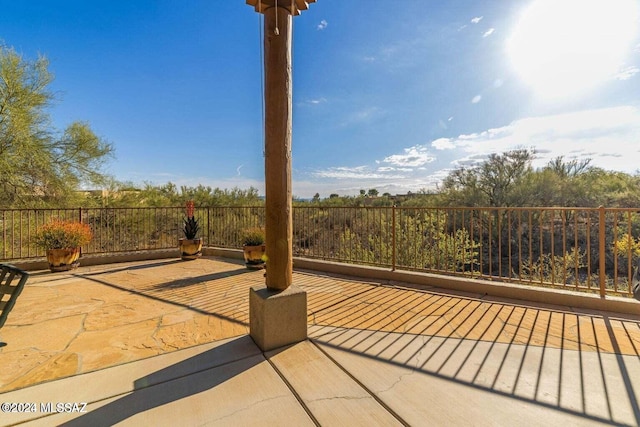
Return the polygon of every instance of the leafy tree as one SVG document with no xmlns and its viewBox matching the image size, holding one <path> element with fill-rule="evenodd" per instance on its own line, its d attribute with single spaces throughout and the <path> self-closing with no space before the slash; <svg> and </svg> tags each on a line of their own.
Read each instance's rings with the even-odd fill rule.
<svg viewBox="0 0 640 427">
<path fill-rule="evenodd" d="M 457 206 L 489 206 L 493 207 L 532 206 L 594 207 L 600 206 L 613 207 L 634 207 L 640 205 L 640 175 L 633 176 L 619 171 L 607 171 L 590 165 L 590 159 L 582 160 L 566 160 L 561 156 L 554 159 L 541 169 L 533 170 L 531 164 L 535 154 L 527 150 L 516 150 L 499 155 L 491 155 L 485 162 L 470 168 L 460 168 L 453 171 L 444 179 L 442 191 L 436 199 L 431 199 L 434 205 Z"/>
<path fill-rule="evenodd" d="M 518 200 L 524 200 L 528 206 L 561 206 L 565 207 L 580 206 L 589 206 L 584 204 L 588 198 L 589 191 L 584 178 L 593 170 L 589 165 L 591 159 L 566 161 L 560 156 L 551 161 L 543 168 L 532 172 L 523 177 L 516 192 Z"/>
<path fill-rule="evenodd" d="M 51 204 L 64 204 L 82 184 L 99 184 L 104 182 L 105 176 L 99 170 L 113 152 L 113 147 L 94 134 L 86 122 L 74 122 L 62 132 L 56 131 L 51 125 L 47 111 L 54 99 L 47 87 L 54 80 L 48 69 L 48 60 L 42 57 L 30 62 L 11 49 L 0 46 L 0 189 L 0 204 L 4 206 L 17 206 Z"/>
<path fill-rule="evenodd" d="M 589 166 L 591 162 L 590 158 L 582 160 L 575 159 L 570 161 L 564 161 L 564 156 L 559 156 L 549 162 L 546 168 L 554 173 L 561 178 L 570 178 L 575 177 L 589 170 Z"/>
<path fill-rule="evenodd" d="M 608 207 L 634 207 L 640 205 L 640 177 L 616 171 L 607 171 L 600 168 L 590 166 L 590 160 L 576 161 L 578 160 L 565 161 L 562 157 L 558 157 L 543 168 L 528 174 L 522 181 L 519 190 L 521 200 L 529 200 L 529 205 L 545 206 L 584 207 L 596 207 L 601 205 Z"/>
<path fill-rule="evenodd" d="M 443 192 L 447 194 L 450 205 L 469 206 L 522 206 L 526 201 L 518 197 L 517 188 L 525 176 L 532 171 L 531 163 L 534 158 L 534 152 L 524 149 L 508 151 L 503 154 L 491 154 L 488 159 L 479 165 L 469 168 L 462 167 L 451 172 L 443 181 Z"/>
<path fill-rule="evenodd" d="M 580 176 L 581 184 L 584 189 L 583 194 L 583 199 L 579 202 L 584 206 L 627 207 L 637 207 L 640 203 L 640 176 L 632 176 L 623 172 L 613 171 L 606 171 L 600 168 L 591 168 L 588 172 Z"/>
</svg>

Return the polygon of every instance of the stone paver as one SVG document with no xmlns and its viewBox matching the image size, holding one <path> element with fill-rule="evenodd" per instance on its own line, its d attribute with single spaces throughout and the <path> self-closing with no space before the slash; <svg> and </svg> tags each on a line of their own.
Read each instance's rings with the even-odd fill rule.
<svg viewBox="0 0 640 427">
<path fill-rule="evenodd" d="M 248 333 L 248 287 L 262 281 L 262 273 L 247 271 L 242 265 L 203 258 L 186 262 L 176 260 L 139 262 L 80 268 L 72 272 L 57 273 L 39 272 L 32 275 L 19 300 L 0 333 L 7 346 L 0 348 L 0 366 L 9 368 L 0 370 L 0 392 L 133 361 L 201 344 Z"/>
</svg>

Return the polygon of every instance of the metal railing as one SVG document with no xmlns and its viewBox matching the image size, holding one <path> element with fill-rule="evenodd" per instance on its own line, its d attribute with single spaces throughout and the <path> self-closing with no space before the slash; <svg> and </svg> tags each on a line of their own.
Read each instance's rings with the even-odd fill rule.
<svg viewBox="0 0 640 427">
<path fill-rule="evenodd" d="M 394 207 L 334 207 L 303 206 L 294 208 L 293 237 L 294 255 L 304 257 L 406 270 L 412 270 L 515 283 L 554 287 L 610 295 L 630 296 L 634 262 L 640 250 L 640 221 L 640 210 L 611 208 L 416 208 Z M 85 255 L 175 248 L 180 237 L 184 212 L 182 207 L 156 208 L 100 208 L 0 210 L 1 232 L 0 256 L 4 261 L 44 257 L 44 251 L 35 247 L 34 239 L 37 228 L 54 218 L 84 222 L 91 225 L 93 240 L 82 249 Z M 240 248 L 243 229 L 264 226 L 264 207 L 209 207 L 196 210 L 205 247 Z"/>
<path fill-rule="evenodd" d="M 184 237 L 182 233 L 184 214 L 184 207 L 143 207 L 139 208 L 86 208 L 64 209 L 22 209 L 0 210 L 0 259 L 7 261 L 11 260 L 41 258 L 45 256 L 45 251 L 35 246 L 35 239 L 38 228 L 54 219 L 83 222 L 91 226 L 93 237 L 90 243 L 82 248 L 82 254 L 104 254 L 147 250 L 172 249 L 177 247 L 177 239 Z M 211 207 L 198 209 L 196 214 L 201 230 L 199 234 L 204 240 L 204 245 L 235 248 L 241 247 L 241 234 L 244 229 L 259 226 L 264 223 L 264 207 Z"/>
</svg>

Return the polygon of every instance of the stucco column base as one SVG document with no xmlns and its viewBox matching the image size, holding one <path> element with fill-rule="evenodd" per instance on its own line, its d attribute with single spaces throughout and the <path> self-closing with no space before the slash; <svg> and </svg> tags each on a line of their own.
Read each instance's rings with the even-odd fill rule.
<svg viewBox="0 0 640 427">
<path fill-rule="evenodd" d="M 264 285 L 257 285 L 250 288 L 249 314 L 250 318 L 250 336 L 262 351 L 269 351 L 284 346 L 306 340 L 307 336 L 307 293 L 300 288 L 292 286 L 283 291 L 276 291 L 269 289 Z"/>
</svg>

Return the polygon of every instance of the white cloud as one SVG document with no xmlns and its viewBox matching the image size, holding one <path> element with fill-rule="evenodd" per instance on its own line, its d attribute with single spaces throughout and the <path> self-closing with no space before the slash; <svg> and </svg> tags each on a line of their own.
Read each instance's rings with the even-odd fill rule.
<svg viewBox="0 0 640 427">
<path fill-rule="evenodd" d="M 416 192 L 422 189 L 434 189 L 455 167 L 476 165 L 493 153 L 500 153 L 519 148 L 534 148 L 538 154 L 533 167 L 542 167 L 555 157 L 562 156 L 569 160 L 592 158 L 592 165 L 606 169 L 634 173 L 640 168 L 640 107 L 622 106 L 620 107 L 581 111 L 563 114 L 526 118 L 514 121 L 504 126 L 450 138 L 438 138 L 425 145 L 417 145 L 404 149 L 398 154 L 390 155 L 370 166 L 364 165 L 352 167 L 333 167 L 307 174 L 309 179 L 305 180 L 294 177 L 294 193 L 299 196 L 310 197 L 318 191 L 325 198 L 331 193 L 350 195 L 357 194 L 360 189 L 376 188 L 382 193 L 401 194 L 409 191 Z M 427 150 L 446 150 L 437 158 Z"/>
<path fill-rule="evenodd" d="M 480 17 L 476 17 L 472 18 L 470 22 L 474 24 L 478 24 L 483 18 L 483 16 L 478 16 Z"/>
<path fill-rule="evenodd" d="M 381 193 L 388 192 L 392 194 L 405 193 L 409 191 L 417 192 L 427 186 L 432 187 L 429 177 L 424 177 L 425 173 L 416 173 L 412 167 L 380 166 L 374 170 L 368 166 L 358 166 L 354 167 L 332 167 L 311 173 L 311 180 L 293 179 L 294 194 L 304 197 L 310 197 L 317 192 L 326 197 L 328 194 L 335 193 L 343 195 L 349 195 L 358 194 L 360 189 L 376 188 Z"/>
<path fill-rule="evenodd" d="M 630 66 L 620 70 L 614 77 L 617 80 L 627 80 L 631 78 L 640 71 L 640 68 L 634 66 Z"/>
<path fill-rule="evenodd" d="M 393 167 L 378 167 L 377 170 L 379 172 L 388 172 L 393 171 L 396 169 Z"/>
<path fill-rule="evenodd" d="M 373 171 L 367 166 L 357 166 L 355 167 L 331 167 L 327 169 L 317 171 L 312 173 L 313 176 L 319 178 L 344 179 L 369 180 L 372 179 L 397 178 L 402 178 L 402 175 L 390 175 L 381 172 L 378 167 L 378 171 Z"/>
<path fill-rule="evenodd" d="M 447 138 L 441 138 L 434 140 L 431 144 L 435 149 L 440 150 L 452 149 L 456 147 L 455 146 L 451 139 Z"/>
<path fill-rule="evenodd" d="M 328 25 L 327 21 L 323 19 L 323 20 L 319 21 L 321 22 L 316 26 L 317 30 L 322 30 L 326 29 Z"/>
<path fill-rule="evenodd" d="M 378 173 L 379 172 L 395 172 L 393 171 L 402 172 L 413 172 L 414 168 L 400 167 L 381 166 L 377 168 Z"/>
<path fill-rule="evenodd" d="M 640 140 L 640 109 L 630 106 L 618 107 L 583 111 L 554 115 L 521 119 L 499 128 L 489 129 L 483 132 L 459 136 L 450 140 L 450 144 L 468 154 L 458 159 L 455 164 L 468 164 L 481 160 L 491 153 L 500 153 L 518 148 L 535 148 L 538 152 L 538 158 L 533 166 L 539 167 L 544 165 L 550 160 L 558 156 L 564 156 L 569 159 L 592 157 L 592 164 L 609 170 L 617 170 L 629 173 L 633 173 L 640 168 L 640 156 L 635 144 Z"/>
<path fill-rule="evenodd" d="M 480 95 L 476 95 L 476 97 L 475 95 L 471 101 L 471 103 L 476 104 L 480 102 L 482 98 L 482 96 Z"/>
<path fill-rule="evenodd" d="M 402 167 L 418 167 L 432 162 L 436 159 L 428 153 L 428 148 L 422 145 L 416 145 L 409 148 L 405 148 L 403 154 L 396 154 L 386 157 L 383 162 Z"/>
<path fill-rule="evenodd" d="M 297 105 L 315 105 L 322 104 L 327 102 L 327 99 L 323 97 L 321 97 L 319 98 L 313 99 L 309 99 L 302 102 Z"/>
<path fill-rule="evenodd" d="M 485 38 L 491 35 L 495 32 L 495 30 L 494 28 L 490 28 L 490 29 L 484 32 L 482 37 Z"/>
</svg>

